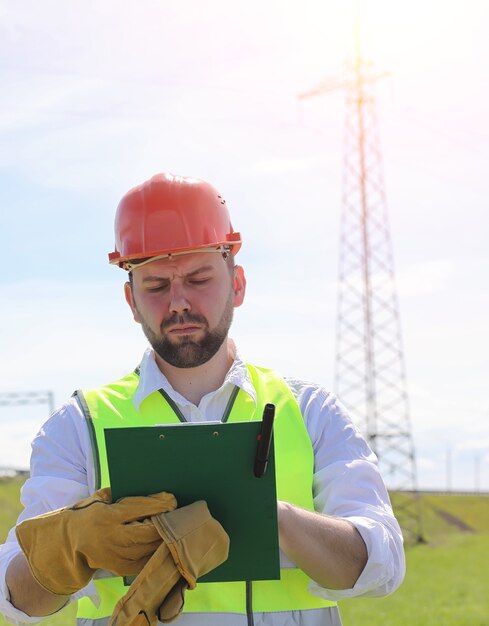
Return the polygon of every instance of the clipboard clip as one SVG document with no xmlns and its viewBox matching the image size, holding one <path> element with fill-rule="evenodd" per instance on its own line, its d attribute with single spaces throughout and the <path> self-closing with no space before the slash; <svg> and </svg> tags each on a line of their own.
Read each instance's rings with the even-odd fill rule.
<svg viewBox="0 0 489 626">
<path fill-rule="evenodd" d="M 270 447 L 272 438 L 274 417 L 275 417 L 275 404 L 267 403 L 264 408 L 262 420 L 261 430 L 257 438 L 258 440 L 257 448 L 254 465 L 254 473 L 255 477 L 260 478 L 265 474 L 269 458 Z"/>
</svg>

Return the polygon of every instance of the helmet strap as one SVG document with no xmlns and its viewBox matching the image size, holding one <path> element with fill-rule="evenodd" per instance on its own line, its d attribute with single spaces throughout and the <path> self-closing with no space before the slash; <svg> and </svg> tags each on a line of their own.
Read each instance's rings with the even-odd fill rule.
<svg viewBox="0 0 489 626">
<path fill-rule="evenodd" d="M 220 252 L 225 261 L 231 253 L 232 247 L 228 245 L 221 245 L 217 247 L 213 247 L 173 252 L 168 253 L 147 258 L 140 260 L 136 259 L 124 262 L 124 269 L 130 272 L 149 263 L 159 260 L 170 260 L 175 257 L 188 254 L 206 252 L 213 253 Z"/>
</svg>

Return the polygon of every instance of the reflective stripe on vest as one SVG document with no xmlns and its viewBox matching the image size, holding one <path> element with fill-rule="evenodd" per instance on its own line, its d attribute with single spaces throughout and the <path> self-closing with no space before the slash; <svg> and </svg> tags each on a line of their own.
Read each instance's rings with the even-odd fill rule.
<svg viewBox="0 0 489 626">
<path fill-rule="evenodd" d="M 277 612 L 253 613 L 253 626 L 290 626 L 294 625 L 301 626 L 342 626 L 337 606 L 292 613 Z M 178 626 L 250 626 L 246 615 L 223 613 L 183 613 L 178 620 Z M 95 619 L 77 619 L 77 626 L 108 626 L 109 617 Z"/>
<path fill-rule="evenodd" d="M 257 397 L 256 406 L 253 398 L 241 390 L 234 396 L 234 403 L 228 407 L 228 421 L 241 421 L 260 420 L 266 403 L 271 402 L 276 405 L 274 432 L 277 486 L 277 498 L 313 511 L 312 483 L 314 460 L 312 445 L 298 405 L 290 389 L 282 378 L 273 372 L 247 365 Z M 122 379 L 105 387 L 76 393 L 85 413 L 91 435 L 97 488 L 109 485 L 104 429 L 114 427 L 129 427 L 179 422 L 178 411 L 163 393 L 155 392 L 143 400 L 138 412 L 131 401 L 140 380 L 138 374 L 134 372 Z M 335 606 L 333 602 L 308 594 L 307 587 L 310 580 L 300 569 L 281 569 L 281 579 L 277 581 L 255 581 L 252 586 L 252 608 L 254 612 L 297 611 Z M 231 613 L 246 614 L 246 583 L 242 582 L 202 583 L 186 595 L 184 613 Z M 121 578 L 102 578 L 94 581 L 102 601 L 97 609 L 88 598 L 80 599 L 78 607 L 78 617 L 92 620 L 110 615 L 117 601 L 127 590 Z"/>
</svg>

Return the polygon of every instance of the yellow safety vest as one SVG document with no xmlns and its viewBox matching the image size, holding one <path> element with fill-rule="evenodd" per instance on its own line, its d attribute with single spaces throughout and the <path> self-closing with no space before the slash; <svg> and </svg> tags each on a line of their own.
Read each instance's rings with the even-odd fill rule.
<svg viewBox="0 0 489 626">
<path fill-rule="evenodd" d="M 314 464 L 313 448 L 298 405 L 289 387 L 281 377 L 272 371 L 246 365 L 257 395 L 256 401 L 236 386 L 221 421 L 241 421 L 260 420 L 266 403 L 270 402 L 276 405 L 274 428 L 277 498 L 313 511 L 312 483 Z M 137 371 L 109 385 L 91 390 L 75 392 L 87 419 L 92 445 L 97 489 L 109 485 L 104 428 L 142 426 L 185 421 L 178 408 L 163 390 L 153 393 L 142 401 L 138 412 L 131 401 L 139 384 L 139 376 Z M 203 583 L 186 594 L 184 613 L 232 613 L 304 611 L 335 606 L 336 603 L 313 596 L 306 590 L 310 580 L 301 569 L 281 569 L 281 578 L 277 581 L 256 581 L 252 583 L 252 597 L 245 582 Z M 96 608 L 89 598 L 79 600 L 77 618 L 86 624 L 111 615 L 116 603 L 128 590 L 120 577 L 95 579 L 94 581 L 101 598 L 100 606 Z"/>
</svg>

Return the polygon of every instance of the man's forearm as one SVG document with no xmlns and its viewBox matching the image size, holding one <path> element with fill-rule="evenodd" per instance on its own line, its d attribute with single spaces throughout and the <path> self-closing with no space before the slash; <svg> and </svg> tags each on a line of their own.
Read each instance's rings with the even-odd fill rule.
<svg viewBox="0 0 489 626">
<path fill-rule="evenodd" d="M 44 616 L 49 615 L 57 611 L 67 603 L 69 596 L 61 596 L 53 594 L 42 587 L 33 577 L 24 554 L 21 553 L 12 559 L 7 570 L 6 581 L 10 595 L 10 601 L 13 606 L 30 616 Z"/>
<path fill-rule="evenodd" d="M 348 589 L 353 587 L 364 568 L 368 557 L 366 546 L 360 534 L 349 521 L 304 510 L 285 502 L 278 502 L 278 509 L 280 546 L 289 559 L 320 585 L 329 589 Z"/>
</svg>

